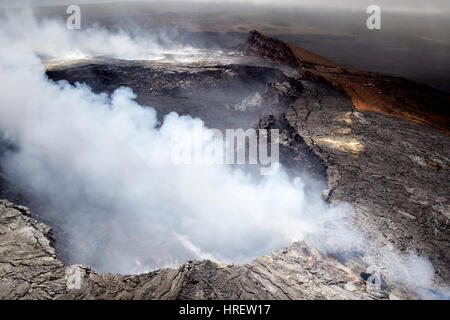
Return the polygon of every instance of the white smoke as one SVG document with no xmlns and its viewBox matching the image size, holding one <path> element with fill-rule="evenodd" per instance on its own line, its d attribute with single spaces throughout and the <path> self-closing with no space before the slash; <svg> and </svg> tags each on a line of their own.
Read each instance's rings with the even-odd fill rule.
<svg viewBox="0 0 450 320">
<path fill-rule="evenodd" d="M 165 54 L 175 54 L 179 53 L 190 54 L 198 52 L 195 48 L 179 45 L 170 40 L 161 30 L 158 34 L 150 31 L 146 35 L 132 37 L 126 32 L 122 30 L 111 32 L 99 27 L 88 28 L 81 31 L 68 29 L 62 21 L 49 19 L 39 20 L 35 19 L 33 13 L 29 8 L 14 14 L 7 14 L 0 23 L 2 31 L 7 37 L 0 38 L 0 46 L 8 46 L 13 42 L 26 43 L 28 47 L 32 49 L 34 53 L 43 58 L 49 59 L 68 60 L 84 59 L 97 56 L 119 57 L 128 60 L 158 60 L 163 59 Z"/>
<path fill-rule="evenodd" d="M 299 177 L 291 178 L 282 170 L 257 182 L 242 171 L 228 166 L 174 165 L 171 161 L 171 150 L 179 135 L 189 134 L 194 126 L 203 124 L 201 120 L 172 113 L 166 116 L 162 124 L 158 123 L 155 110 L 149 106 L 140 106 L 134 100 L 135 96 L 129 88 L 119 88 L 110 96 L 94 93 L 84 84 L 73 86 L 64 81 L 55 83 L 46 78 L 45 69 L 39 56 L 45 55 L 55 58 L 67 58 L 74 52 L 84 55 L 107 54 L 117 58 L 131 58 L 152 51 L 150 40 L 138 44 L 124 34 L 119 36 L 94 29 L 78 32 L 73 36 L 57 22 L 24 21 L 24 25 L 39 29 L 26 30 L 15 24 L 16 20 L 9 18 L 0 26 L 0 131 L 19 147 L 19 151 L 11 153 L 1 161 L 8 176 L 22 190 L 46 201 L 45 216 L 66 231 L 70 262 L 90 265 L 101 271 L 135 273 L 166 266 L 175 266 L 191 259 L 209 259 L 221 262 L 246 262 L 308 236 L 316 235 L 318 247 L 330 252 L 361 250 L 368 253 L 368 243 L 360 233 L 348 226 L 352 210 L 347 206 L 329 206 L 320 198 L 320 191 L 306 193 L 306 189 L 319 188 L 313 184 L 308 185 Z M 399 275 L 397 281 L 427 288 L 431 287 L 434 271 L 430 263 L 415 256 L 385 259 L 383 252 L 380 264 L 392 274 Z M 101 39 L 96 46 L 93 39 Z"/>
</svg>

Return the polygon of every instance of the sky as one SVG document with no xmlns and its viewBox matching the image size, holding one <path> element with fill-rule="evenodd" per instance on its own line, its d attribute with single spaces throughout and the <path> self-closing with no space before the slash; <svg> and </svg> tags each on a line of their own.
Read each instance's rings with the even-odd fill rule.
<svg viewBox="0 0 450 320">
<path fill-rule="evenodd" d="M 372 4 L 378 5 L 383 9 L 387 11 L 393 11 L 407 13 L 441 13 L 450 14 L 450 1 L 446 0 L 430 0 L 426 1 L 420 0 L 342 0 L 338 2 L 329 0 L 316 0 L 312 2 L 308 0 L 248 0 L 244 1 L 234 0 L 190 0 L 200 2 L 221 3 L 225 2 L 236 3 L 251 3 L 257 5 L 293 6 L 316 7 L 332 9 L 336 7 L 350 9 L 363 9 Z M 62 5 L 77 4 L 115 2 L 136 2 L 136 0 L 48 0 L 2 0 L 0 7 L 23 6 L 31 5 L 36 6 Z M 157 2 L 153 0 L 139 0 L 142 2 Z M 176 1 L 174 0 L 165 0 L 168 1 Z"/>
</svg>

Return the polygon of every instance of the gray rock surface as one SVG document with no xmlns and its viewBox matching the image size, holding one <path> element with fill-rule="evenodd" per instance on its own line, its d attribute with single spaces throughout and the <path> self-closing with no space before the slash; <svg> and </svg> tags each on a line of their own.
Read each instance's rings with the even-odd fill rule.
<svg viewBox="0 0 450 320">
<path fill-rule="evenodd" d="M 356 220 L 361 229 L 365 231 L 370 238 L 383 238 L 385 243 L 390 243 L 401 252 L 415 251 L 431 260 L 440 279 L 446 283 L 450 282 L 450 248 L 449 243 L 450 191 L 450 138 L 440 133 L 435 129 L 390 116 L 374 112 L 354 110 L 347 97 L 332 89 L 306 81 L 304 94 L 287 109 L 285 116 L 286 120 L 304 140 L 314 153 L 323 161 L 327 168 L 328 187 L 324 192 L 325 198 L 332 202 L 340 201 L 352 204 L 356 211 Z"/>
</svg>

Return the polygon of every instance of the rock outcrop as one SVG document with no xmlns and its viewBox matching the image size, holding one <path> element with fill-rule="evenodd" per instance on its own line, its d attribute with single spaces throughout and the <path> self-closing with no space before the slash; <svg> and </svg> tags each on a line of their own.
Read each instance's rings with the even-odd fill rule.
<svg viewBox="0 0 450 320">
<path fill-rule="evenodd" d="M 369 238 L 383 238 L 402 252 L 413 250 L 431 259 L 441 281 L 448 283 L 450 279 L 449 261 L 450 253 L 449 247 L 450 189 L 450 137 L 440 133 L 432 127 L 447 133 L 449 116 L 444 116 L 450 106 L 448 96 L 443 96 L 438 105 L 432 103 L 441 95 L 427 86 L 400 79 L 334 66 L 329 62 L 320 60 L 312 54 L 281 41 L 252 32 L 244 52 L 275 59 L 268 47 L 279 45 L 283 51 L 289 50 L 296 56 L 301 73 L 303 91 L 300 98 L 290 105 L 280 119 L 287 122 L 324 164 L 327 169 L 328 187 L 324 192 L 325 199 L 332 202 L 340 201 L 352 204 L 357 212 L 356 219 Z M 340 90 L 350 76 L 352 83 L 366 83 L 369 77 L 375 77 L 384 85 L 390 85 L 390 90 L 379 92 L 382 101 L 394 101 L 391 112 L 377 104 L 379 100 L 371 98 L 369 92 L 379 84 L 357 91 L 376 107 L 366 109 L 355 103 L 355 97 L 349 90 Z M 397 116 L 410 112 L 414 107 L 416 118 Z M 437 106 L 444 122 L 435 121 Z M 415 89 L 424 95 L 424 99 L 417 98 Z M 293 66 L 291 58 L 283 63 Z M 321 77 L 312 77 L 312 73 Z M 339 83 L 334 82 L 335 76 Z"/>
</svg>

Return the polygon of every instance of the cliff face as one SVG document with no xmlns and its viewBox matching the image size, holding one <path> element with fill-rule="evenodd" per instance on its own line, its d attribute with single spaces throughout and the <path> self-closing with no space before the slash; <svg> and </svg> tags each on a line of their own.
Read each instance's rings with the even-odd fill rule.
<svg viewBox="0 0 450 320">
<path fill-rule="evenodd" d="M 448 243 L 450 236 L 449 224 L 450 212 L 450 200 L 448 192 L 450 188 L 450 165 L 449 161 L 450 138 L 429 127 L 381 113 L 355 109 L 350 101 L 346 96 L 332 88 L 327 88 L 310 81 L 304 81 L 306 89 L 303 96 L 290 105 L 285 114 L 285 119 L 304 140 L 311 149 L 324 163 L 327 168 L 328 188 L 324 192 L 325 198 L 332 202 L 344 201 L 353 205 L 356 211 L 355 219 L 361 228 L 374 239 L 380 238 L 402 252 L 407 252 L 412 249 L 431 260 L 436 269 L 437 276 L 447 283 L 450 275 L 448 269 L 450 253 Z"/>
<path fill-rule="evenodd" d="M 280 40 L 268 37 L 256 31 L 251 31 L 243 53 L 263 57 L 300 69 L 304 78 L 314 81 L 324 81 L 349 96 L 354 107 L 359 110 L 374 111 L 394 116 L 414 122 L 430 126 L 448 135 L 450 131 L 450 116 L 449 112 L 450 102 L 450 95 L 433 89 L 427 85 L 400 78 L 382 75 L 377 73 L 367 72 L 348 67 L 338 65 L 318 55 Z"/>
<path fill-rule="evenodd" d="M 301 61 L 297 58 L 292 50 L 288 44 L 281 40 L 264 36 L 256 31 L 251 31 L 249 34 L 248 39 L 242 52 L 246 55 L 253 55 L 262 57 L 270 59 L 279 63 L 288 65 L 293 68 L 301 68 Z"/>
</svg>

